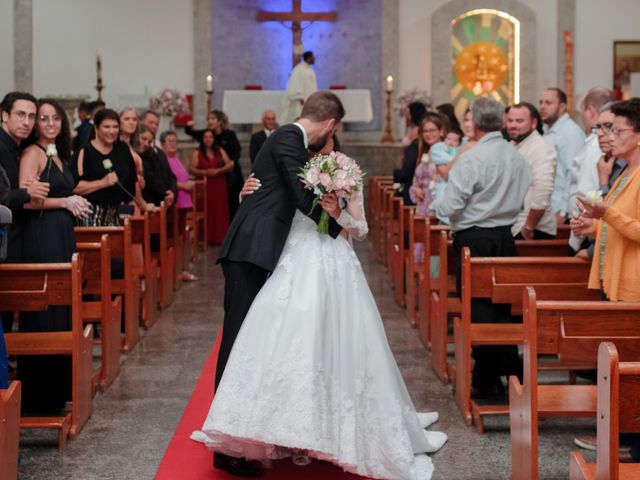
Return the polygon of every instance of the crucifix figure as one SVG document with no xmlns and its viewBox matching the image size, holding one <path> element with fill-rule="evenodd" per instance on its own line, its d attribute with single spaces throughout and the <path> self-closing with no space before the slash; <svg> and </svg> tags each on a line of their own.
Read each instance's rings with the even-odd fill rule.
<svg viewBox="0 0 640 480">
<path fill-rule="evenodd" d="M 335 22 L 337 18 L 336 12 L 303 12 L 301 6 L 301 0 L 292 0 L 292 11 L 288 12 L 275 12 L 259 11 L 257 15 L 257 21 L 261 22 L 272 21 L 277 21 L 281 22 L 292 21 L 291 29 L 293 34 L 293 66 L 298 64 L 304 49 L 302 42 L 302 27 L 301 25 L 303 21 L 320 21 Z"/>
</svg>

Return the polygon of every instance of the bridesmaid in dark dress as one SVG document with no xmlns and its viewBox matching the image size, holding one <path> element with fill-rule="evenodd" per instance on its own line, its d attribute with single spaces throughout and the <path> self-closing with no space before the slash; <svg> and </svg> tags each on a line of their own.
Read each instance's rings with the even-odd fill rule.
<svg viewBox="0 0 640 480">
<path fill-rule="evenodd" d="M 188 169 L 194 176 L 207 176 L 208 230 L 208 243 L 213 244 L 222 244 L 230 223 L 230 218 L 228 204 L 227 182 L 225 174 L 233 169 L 233 163 L 224 150 L 216 145 L 213 131 L 208 129 L 203 132 L 202 140 L 199 149 L 193 152 L 192 158 Z"/>
<path fill-rule="evenodd" d="M 33 201 L 24 208 L 28 210 L 24 230 L 23 263 L 36 263 L 70 262 L 75 249 L 74 218 L 83 218 L 89 211 L 89 203 L 83 198 L 73 194 L 75 182 L 67 161 L 70 155 L 71 140 L 69 122 L 62 108 L 53 100 L 43 99 L 38 102 L 37 118 L 34 132 L 28 141 L 32 144 L 24 150 L 20 162 L 20 183 L 25 184 L 38 178 L 50 184 L 49 196 L 42 202 L 37 203 Z M 63 408 L 71 393 L 71 358 L 59 356 L 26 356 L 18 358 L 18 376 L 22 383 L 23 408 L 29 412 L 57 412 Z M 47 331 L 67 331 L 71 329 L 71 312 L 69 306 L 50 307 L 46 312 L 25 312 L 21 314 L 19 328 L 20 332 Z"/>
</svg>

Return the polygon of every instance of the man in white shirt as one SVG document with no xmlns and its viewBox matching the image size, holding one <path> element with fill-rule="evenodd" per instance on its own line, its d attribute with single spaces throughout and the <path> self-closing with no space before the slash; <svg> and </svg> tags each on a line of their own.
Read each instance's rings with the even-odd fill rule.
<svg viewBox="0 0 640 480">
<path fill-rule="evenodd" d="M 537 132 L 539 114 L 533 105 L 524 102 L 511 107 L 507 115 L 507 128 L 509 136 L 512 140 L 512 144 L 527 161 L 532 171 L 533 180 L 524 200 L 524 205 L 512 229 L 512 233 L 516 238 L 531 239 L 549 239 L 555 237 L 557 229 L 555 215 L 551 208 L 551 198 L 553 191 L 555 174 L 557 162 L 557 156 L 555 148 Z"/>
<path fill-rule="evenodd" d="M 315 64 L 315 57 L 312 51 L 308 51 L 303 54 L 302 60 L 293 68 L 282 104 L 281 123 L 283 125 L 294 122 L 300 115 L 305 101 L 311 94 L 317 91 L 317 83 L 315 73 L 311 65 Z"/>
<path fill-rule="evenodd" d="M 585 197 L 589 191 L 597 190 L 600 184 L 598 176 L 598 161 L 603 153 L 600 148 L 597 133 L 592 130 L 598 119 L 600 107 L 615 100 L 613 93 L 610 89 L 602 87 L 594 87 L 587 93 L 581 103 L 582 121 L 585 133 L 588 135 L 583 146 L 573 160 L 571 172 L 569 202 L 567 212 L 572 217 L 578 215 L 579 211 L 576 201 L 578 195 Z M 583 240 L 571 232 L 569 244 L 573 251 L 579 251 Z"/>
<path fill-rule="evenodd" d="M 545 126 L 545 138 L 553 144 L 556 149 L 558 160 L 554 185 L 554 189 L 551 202 L 553 211 L 557 214 L 557 223 L 564 223 L 567 217 L 569 209 L 570 176 L 571 166 L 574 158 L 583 146 L 585 139 L 584 133 L 577 123 L 570 118 L 567 112 L 567 98 L 565 93 L 558 88 L 548 88 L 542 92 L 539 103 L 539 109 L 542 120 Z"/>
<path fill-rule="evenodd" d="M 460 293 L 461 267 L 461 254 L 463 247 L 469 247 L 472 256 L 516 256 L 515 244 L 511 230 L 518 216 L 526 193 L 531 183 L 531 170 L 524 157 L 511 145 L 503 139 L 501 132 L 503 124 L 504 108 L 500 103 L 490 98 L 480 97 L 475 100 L 471 108 L 475 145 L 460 156 L 449 172 L 448 181 L 445 192 L 434 201 L 434 208 L 438 216 L 449 218 L 453 234 L 458 294 Z M 505 393 L 500 376 L 521 375 L 522 369 L 516 346 L 480 346 L 473 349 L 474 366 L 472 381 L 474 398 Z M 494 305 L 487 299 L 473 299 L 471 306 L 472 323 L 508 323 L 512 321 L 509 305 Z"/>
</svg>

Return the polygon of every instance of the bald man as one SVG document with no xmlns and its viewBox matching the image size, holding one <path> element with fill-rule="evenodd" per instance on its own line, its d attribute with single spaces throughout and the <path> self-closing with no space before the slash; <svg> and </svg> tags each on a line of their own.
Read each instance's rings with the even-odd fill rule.
<svg viewBox="0 0 640 480">
<path fill-rule="evenodd" d="M 250 140 L 250 158 L 252 167 L 259 151 L 262 146 L 271 133 L 277 128 L 276 113 L 271 110 L 265 110 L 262 115 L 262 121 L 263 129 L 253 134 Z"/>
</svg>

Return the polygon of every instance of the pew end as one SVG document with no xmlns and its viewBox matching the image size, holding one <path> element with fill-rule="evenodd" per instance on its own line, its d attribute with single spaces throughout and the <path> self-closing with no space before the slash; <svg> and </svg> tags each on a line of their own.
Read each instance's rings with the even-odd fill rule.
<svg viewBox="0 0 640 480">
<path fill-rule="evenodd" d="M 18 457 L 20 422 L 21 388 L 20 381 L 12 381 L 7 390 L 0 390 L 0 477 L 3 480 L 17 480 Z"/>
</svg>

